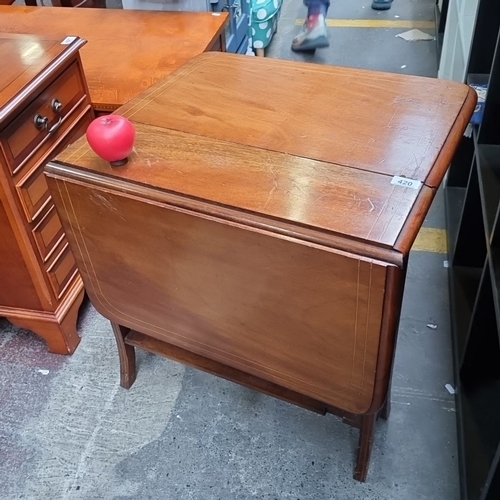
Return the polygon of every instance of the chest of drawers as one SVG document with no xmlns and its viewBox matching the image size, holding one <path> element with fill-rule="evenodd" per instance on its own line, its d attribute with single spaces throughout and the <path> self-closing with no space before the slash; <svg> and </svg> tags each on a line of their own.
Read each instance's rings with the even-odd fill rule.
<svg viewBox="0 0 500 500">
<path fill-rule="evenodd" d="M 0 280 L 0 314 L 16 325 L 31 330 L 45 339 L 51 352 L 66 354 L 72 353 L 80 340 L 76 331 L 76 316 L 84 294 L 82 282 L 51 198 L 43 172 L 45 163 L 82 135 L 94 117 L 78 51 L 86 42 L 80 38 L 38 37 L 23 35 L 0 35 L 0 59 L 3 63 L 0 78 Z"/>
</svg>

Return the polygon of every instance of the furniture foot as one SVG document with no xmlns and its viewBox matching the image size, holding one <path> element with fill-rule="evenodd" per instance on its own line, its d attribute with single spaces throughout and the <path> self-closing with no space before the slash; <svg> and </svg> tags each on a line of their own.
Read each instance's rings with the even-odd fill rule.
<svg viewBox="0 0 500 500">
<path fill-rule="evenodd" d="M 369 465 L 373 439 L 374 431 L 374 426 L 376 419 L 376 414 L 371 415 L 365 415 L 361 416 L 361 423 L 357 459 L 354 474 L 354 479 L 362 482 L 366 481 L 367 474 Z"/>
<path fill-rule="evenodd" d="M 136 366 L 135 347 L 126 344 L 124 340 L 126 336 L 131 330 L 118 324 L 111 322 L 118 349 L 120 365 L 120 383 L 121 387 L 128 389 L 132 386 L 136 378 Z"/>
<path fill-rule="evenodd" d="M 256 56 L 260 57 L 264 57 L 265 55 L 265 50 L 262 48 L 256 48 L 255 50 Z"/>
<path fill-rule="evenodd" d="M 57 313 L 35 312 L 31 314 L 26 313 L 21 316 L 6 316 L 7 320 L 16 326 L 31 331 L 45 340 L 48 346 L 48 351 L 52 353 L 69 355 L 73 353 L 81 340 L 77 332 L 77 322 L 79 309 L 84 297 L 84 290 L 82 289 L 62 318 Z"/>
</svg>

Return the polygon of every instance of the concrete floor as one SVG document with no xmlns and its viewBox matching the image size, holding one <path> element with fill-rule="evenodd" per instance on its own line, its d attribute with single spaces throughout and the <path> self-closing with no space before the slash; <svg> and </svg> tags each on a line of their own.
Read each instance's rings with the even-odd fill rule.
<svg viewBox="0 0 500 500">
<path fill-rule="evenodd" d="M 322 417 L 263 395 L 147 353 L 139 353 L 138 380 L 129 392 L 118 385 L 118 360 L 110 326 L 87 302 L 82 308 L 79 326 L 82 342 L 73 356 L 67 357 L 48 354 L 42 341 L 29 332 L 16 329 L 0 318 L 0 500 L 126 500 L 245 500 L 249 499 L 352 500 L 452 500 L 459 499 L 454 400 L 444 387 L 452 378 L 447 281 L 444 254 L 433 252 L 412 252 L 397 350 L 392 399 L 393 409 L 389 422 L 378 421 L 368 483 L 362 484 L 351 480 L 358 433 L 333 416 Z M 394 35 L 407 29 L 361 28 L 330 28 L 332 47 L 307 57 L 292 54 L 288 47 L 296 30 L 295 19 L 305 14 L 299 0 L 287 0 L 284 7 L 278 33 L 268 52 L 269 56 L 436 76 L 435 42 L 405 42 Z M 370 10 L 368 0 L 336 0 L 328 17 L 351 19 L 432 20 L 434 0 L 395 0 L 393 10 L 380 15 Z M 444 228 L 443 200 L 440 192 L 425 224 L 435 228 Z M 432 322 L 438 329 L 426 327 Z"/>
<path fill-rule="evenodd" d="M 378 70 L 432 77 L 437 75 L 437 60 L 436 45 L 434 41 L 407 42 L 395 36 L 412 28 L 329 28 L 330 48 L 318 50 L 312 56 L 290 52 L 290 44 L 294 35 L 300 31 L 300 26 L 296 26 L 296 18 L 305 18 L 306 10 L 301 0 L 284 0 L 278 30 L 267 52 L 268 56 L 319 63 Z M 395 22 L 402 21 L 434 21 L 434 10 L 435 0 L 394 0 L 392 8 L 388 11 L 378 12 L 371 9 L 371 0 L 331 0 L 331 6 L 328 13 L 330 19 L 374 20 Z M 420 29 L 425 32 L 435 36 L 435 29 Z"/>
</svg>

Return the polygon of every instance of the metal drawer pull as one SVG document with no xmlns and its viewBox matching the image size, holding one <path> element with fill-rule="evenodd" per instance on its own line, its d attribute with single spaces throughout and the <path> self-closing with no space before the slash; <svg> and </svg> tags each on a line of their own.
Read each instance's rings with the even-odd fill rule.
<svg viewBox="0 0 500 500">
<path fill-rule="evenodd" d="M 43 116 L 37 113 L 34 117 L 33 121 L 34 125 L 37 129 L 47 128 L 48 122 L 48 118 Z"/>
<path fill-rule="evenodd" d="M 51 134 L 52 134 L 57 131 L 57 130 L 60 126 L 62 122 L 63 118 L 61 117 L 59 117 L 58 122 L 51 127 L 50 128 L 48 131 L 49 136 Z"/>
<path fill-rule="evenodd" d="M 39 129 L 47 128 L 49 120 L 48 117 L 41 115 L 37 113 L 34 117 L 33 122 L 36 128 Z M 50 105 L 52 110 L 57 114 L 61 112 L 63 105 L 57 98 L 53 98 Z M 48 131 L 49 135 L 53 133 L 60 127 L 62 120 L 60 116 L 58 122 L 51 127 Z"/>
<path fill-rule="evenodd" d="M 59 113 L 62 109 L 63 105 L 57 98 L 53 98 L 51 102 L 51 106 L 52 110 L 56 113 Z"/>
</svg>

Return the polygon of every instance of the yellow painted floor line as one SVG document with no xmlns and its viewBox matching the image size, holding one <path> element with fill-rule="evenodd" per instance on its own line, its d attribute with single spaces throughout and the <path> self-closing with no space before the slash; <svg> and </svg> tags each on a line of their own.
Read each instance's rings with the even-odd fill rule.
<svg viewBox="0 0 500 500">
<path fill-rule="evenodd" d="M 445 229 L 438 229 L 436 228 L 422 227 L 416 239 L 412 248 L 413 251 L 423 251 L 447 254 L 447 233 Z"/>
<path fill-rule="evenodd" d="M 328 27 L 360 28 L 404 28 L 411 29 L 415 28 L 426 29 L 435 29 L 435 21 L 401 20 L 369 19 L 362 20 L 358 19 L 327 19 L 326 23 Z M 304 23 L 304 19 L 297 19 L 295 22 L 296 25 L 301 25 Z"/>
</svg>

